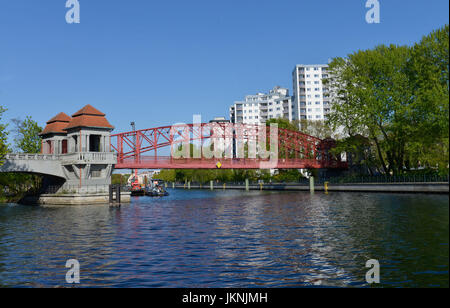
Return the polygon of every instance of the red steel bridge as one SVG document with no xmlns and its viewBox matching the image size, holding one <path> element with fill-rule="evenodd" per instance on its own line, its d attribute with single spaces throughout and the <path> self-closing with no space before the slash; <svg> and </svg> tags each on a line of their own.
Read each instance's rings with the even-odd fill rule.
<svg viewBox="0 0 450 308">
<path fill-rule="evenodd" d="M 111 150 L 117 151 L 118 161 L 115 169 L 214 169 L 218 168 L 225 169 L 306 169 L 335 168 L 343 169 L 347 168 L 347 163 L 343 162 L 329 151 L 336 145 L 333 139 L 324 140 L 299 132 L 282 129 L 277 129 L 274 134 L 270 127 L 259 125 L 248 125 L 224 123 L 209 123 L 207 124 L 191 124 L 160 127 L 116 134 L 111 136 Z M 181 144 L 204 145 L 213 140 L 223 140 L 223 144 L 231 145 L 228 153 L 232 153 L 231 157 L 223 155 L 218 158 L 176 158 L 171 155 L 159 155 L 163 148 L 170 149 L 180 148 Z M 263 132 L 267 147 L 274 138 L 278 145 L 278 156 L 276 160 L 267 158 L 248 157 L 248 148 L 244 156 L 236 154 L 236 141 L 241 140 L 247 145 L 252 142 L 256 142 Z"/>
</svg>

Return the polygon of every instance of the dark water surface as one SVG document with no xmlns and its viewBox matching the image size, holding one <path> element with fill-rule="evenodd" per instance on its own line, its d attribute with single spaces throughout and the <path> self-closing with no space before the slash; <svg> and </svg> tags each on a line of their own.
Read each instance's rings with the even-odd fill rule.
<svg viewBox="0 0 450 308">
<path fill-rule="evenodd" d="M 78 259 L 81 267 L 81 286 L 144 287 L 240 287 L 365 286 L 366 260 L 377 259 L 381 265 L 381 287 L 449 287 L 449 195 L 409 195 L 350 193 L 315 194 L 291 192 L 193 191 L 175 190 L 168 198 L 156 199 L 145 197 L 133 199 L 132 204 L 113 209 L 108 206 L 32 207 L 13 205 L 0 205 L 0 287 L 11 286 L 55 287 L 65 286 L 66 264 L 67 259 Z"/>
</svg>

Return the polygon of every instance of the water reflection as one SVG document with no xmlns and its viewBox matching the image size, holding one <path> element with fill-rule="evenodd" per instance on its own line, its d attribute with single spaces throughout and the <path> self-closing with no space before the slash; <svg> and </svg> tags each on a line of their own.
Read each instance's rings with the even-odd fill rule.
<svg viewBox="0 0 450 308">
<path fill-rule="evenodd" d="M 65 286 L 66 260 L 75 258 L 80 261 L 82 286 L 203 287 L 365 286 L 365 261 L 378 258 L 382 267 L 382 286 L 407 287 L 448 286 L 448 196 L 371 194 L 357 193 L 323 194 L 264 192 L 218 191 L 178 191 L 163 199 L 137 198 L 129 205 L 118 208 L 103 206 L 85 206 L 45 208 L 0 205 L 0 286 Z"/>
</svg>

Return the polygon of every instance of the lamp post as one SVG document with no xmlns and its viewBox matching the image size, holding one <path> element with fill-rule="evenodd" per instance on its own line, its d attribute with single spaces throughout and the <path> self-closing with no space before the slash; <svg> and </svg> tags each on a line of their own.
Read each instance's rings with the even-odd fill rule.
<svg viewBox="0 0 450 308">
<path fill-rule="evenodd" d="M 134 121 L 130 123 L 130 124 L 132 128 L 133 134 L 133 143 L 134 149 L 133 149 L 135 154 L 135 158 L 137 157 L 137 153 L 136 134 L 136 125 Z M 135 169 L 132 171 L 134 174 L 134 180 L 132 184 L 132 188 L 133 187 L 138 184 L 139 184 L 138 176 L 137 171 L 137 169 Z"/>
</svg>

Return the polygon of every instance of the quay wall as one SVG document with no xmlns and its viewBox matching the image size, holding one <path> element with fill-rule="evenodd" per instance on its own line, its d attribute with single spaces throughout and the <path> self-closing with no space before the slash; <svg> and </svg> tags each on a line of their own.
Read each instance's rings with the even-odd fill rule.
<svg viewBox="0 0 450 308">
<path fill-rule="evenodd" d="M 357 192 L 402 193 L 421 193 L 444 194 L 449 194 L 449 183 L 402 183 L 370 184 L 364 183 L 366 184 L 328 184 L 328 192 Z M 278 191 L 310 191 L 310 186 L 303 184 L 270 184 L 256 185 L 249 185 L 249 190 Z M 224 189 L 239 190 L 244 190 L 246 189 L 245 185 L 226 184 Z M 211 189 L 209 184 L 202 185 L 196 184 L 191 184 L 190 189 Z M 315 191 L 325 191 L 325 185 L 315 185 Z M 188 189 L 187 185 L 181 184 L 176 184 L 174 188 L 181 189 Z M 223 184 L 219 185 L 215 183 L 214 188 L 216 190 L 223 190 L 224 188 Z M 169 183 L 168 188 L 172 187 Z"/>
</svg>

